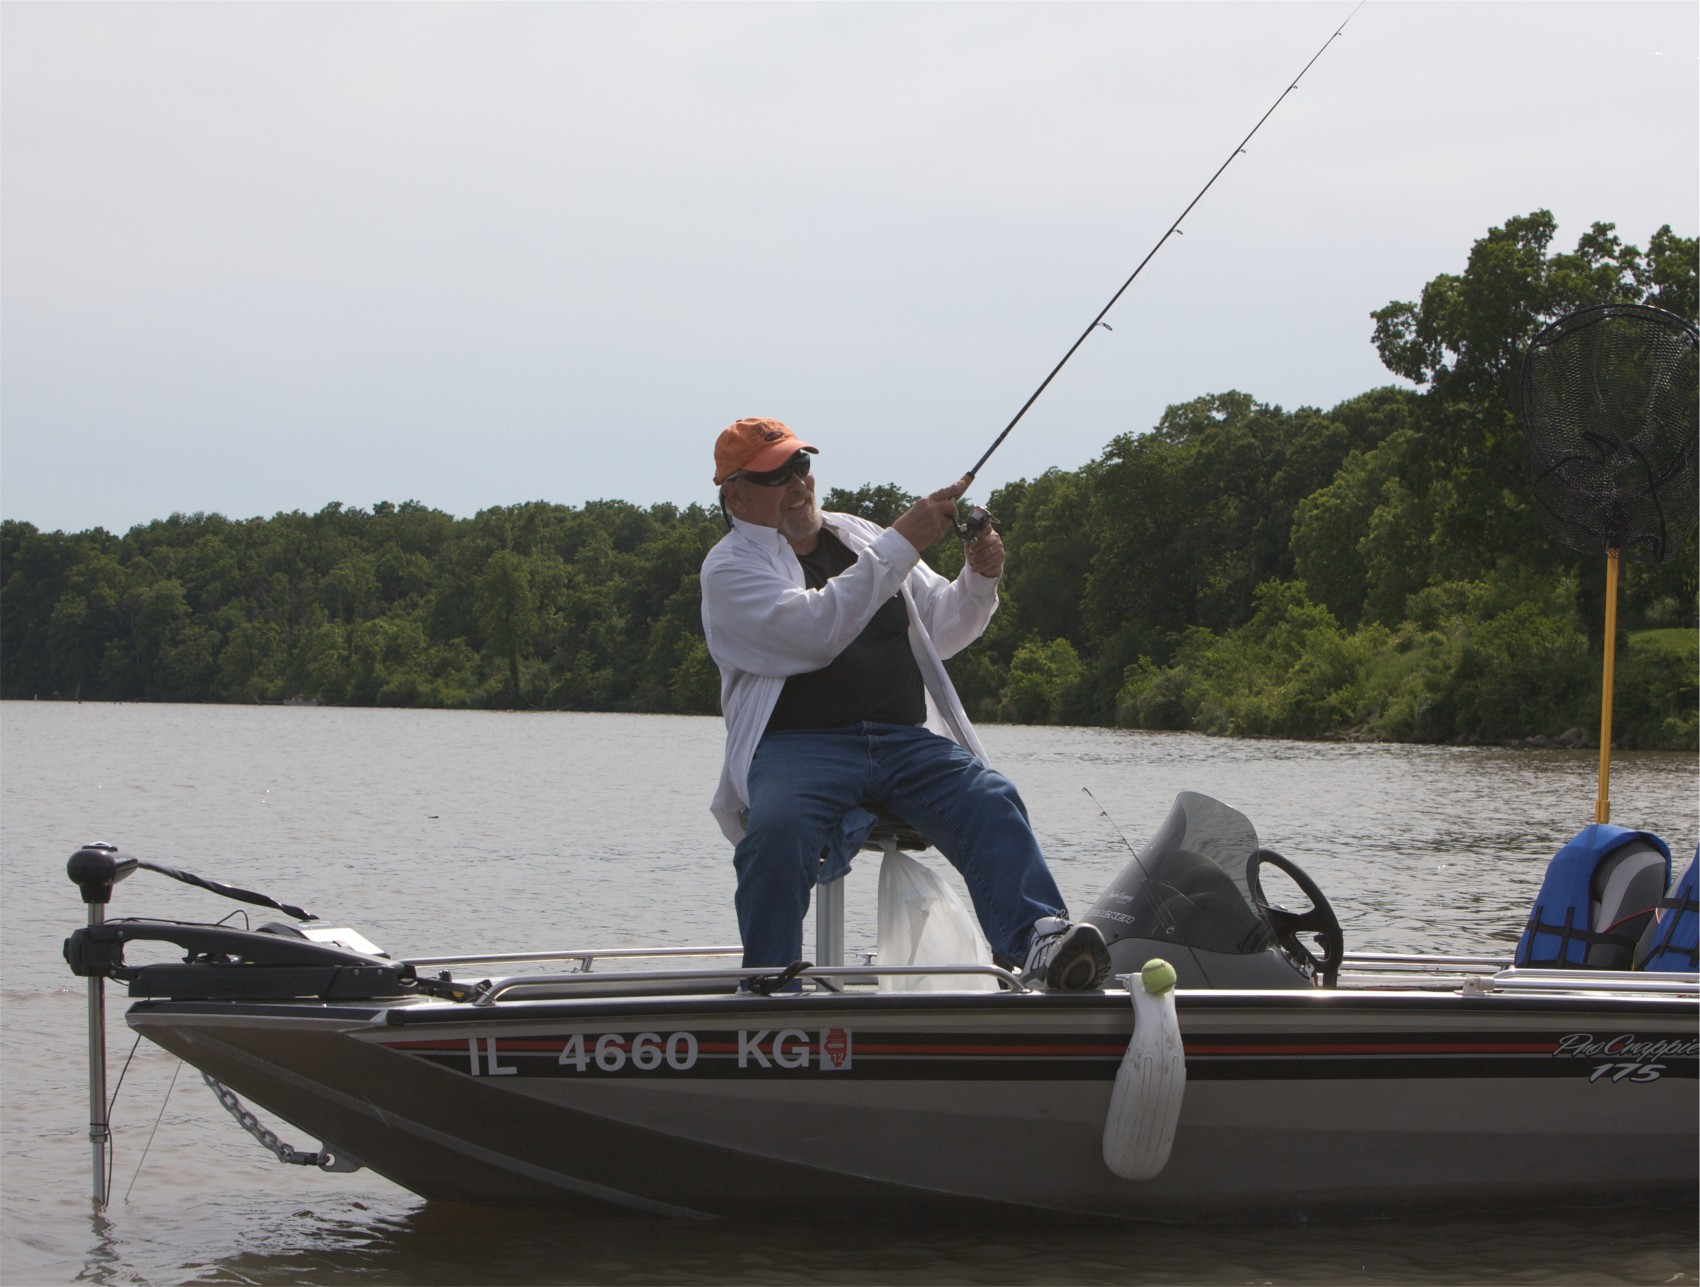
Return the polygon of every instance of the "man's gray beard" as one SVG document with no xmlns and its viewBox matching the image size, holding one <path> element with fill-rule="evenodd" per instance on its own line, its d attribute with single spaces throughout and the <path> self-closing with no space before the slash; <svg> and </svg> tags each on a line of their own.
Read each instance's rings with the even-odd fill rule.
<svg viewBox="0 0 1700 1287">
<path fill-rule="evenodd" d="M 781 535 L 790 541 L 804 540 L 818 532 L 822 525 L 822 517 L 817 498 L 811 495 L 808 506 L 802 510 L 781 512 L 778 528 Z"/>
</svg>

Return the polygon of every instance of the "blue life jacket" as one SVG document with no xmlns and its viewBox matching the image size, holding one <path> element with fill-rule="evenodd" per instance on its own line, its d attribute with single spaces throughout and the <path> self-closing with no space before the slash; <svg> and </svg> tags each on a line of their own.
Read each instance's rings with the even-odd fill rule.
<svg viewBox="0 0 1700 1287">
<path fill-rule="evenodd" d="M 1700 909 L 1697 899 L 1696 863 L 1700 861 L 1700 847 L 1666 898 L 1660 902 L 1654 929 L 1640 955 L 1636 968 L 1651 971 L 1696 971 L 1700 967 Z"/>
<path fill-rule="evenodd" d="M 1664 841 L 1655 835 L 1610 824 L 1592 824 L 1565 844 L 1551 861 L 1513 958 L 1517 967 L 1630 969 L 1636 947 L 1669 883 L 1671 857 Z"/>
</svg>

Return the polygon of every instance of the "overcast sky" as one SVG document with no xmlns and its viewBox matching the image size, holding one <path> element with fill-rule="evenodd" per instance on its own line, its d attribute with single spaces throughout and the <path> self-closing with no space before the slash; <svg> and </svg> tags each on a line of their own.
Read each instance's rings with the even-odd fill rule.
<svg viewBox="0 0 1700 1287">
<path fill-rule="evenodd" d="M 125 528 L 178 511 L 247 516 L 414 499 L 461 516 L 523 500 L 712 503 L 711 440 L 732 418 L 776 415 L 817 446 L 823 489 L 880 481 L 930 491 L 969 467 L 1216 169 L 1349 14 L 1355 3 L 895 3 L 167 4 L 7 3 L 0 11 L 0 514 L 48 529 Z M 1463 266 L 1472 242 L 1511 216 L 1552 209 L 1564 250 L 1597 219 L 1641 247 L 1662 223 L 1692 237 L 1700 223 L 1700 7 L 1692 3 L 1436 3 L 1369 0 L 1193 212 L 983 471 L 973 493 L 1095 459 L 1115 435 L 1148 431 L 1169 404 L 1235 388 L 1272 404 L 1325 407 L 1392 380 L 1371 346 L 1371 311 Z"/>
</svg>

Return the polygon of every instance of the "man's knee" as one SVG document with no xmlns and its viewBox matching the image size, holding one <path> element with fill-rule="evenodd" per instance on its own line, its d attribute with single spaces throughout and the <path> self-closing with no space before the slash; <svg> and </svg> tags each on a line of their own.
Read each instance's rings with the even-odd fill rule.
<svg viewBox="0 0 1700 1287">
<path fill-rule="evenodd" d="M 1013 783 L 997 770 L 980 765 L 977 773 L 972 776 L 964 793 L 970 804 L 970 808 L 988 822 L 994 822 L 1000 825 L 1016 818 L 1025 823 L 1028 817 L 1026 807 Z"/>
</svg>

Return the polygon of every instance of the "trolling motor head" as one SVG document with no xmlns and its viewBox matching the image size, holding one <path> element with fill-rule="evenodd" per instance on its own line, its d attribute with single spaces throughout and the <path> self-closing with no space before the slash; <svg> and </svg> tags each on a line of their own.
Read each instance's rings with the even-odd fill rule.
<svg viewBox="0 0 1700 1287">
<path fill-rule="evenodd" d="M 132 873 L 138 865 L 138 859 L 120 854 L 114 845 L 103 842 L 91 842 L 72 855 L 67 864 L 67 876 L 80 888 L 83 903 L 91 905 L 104 905 L 109 903 L 114 885 Z"/>
</svg>

